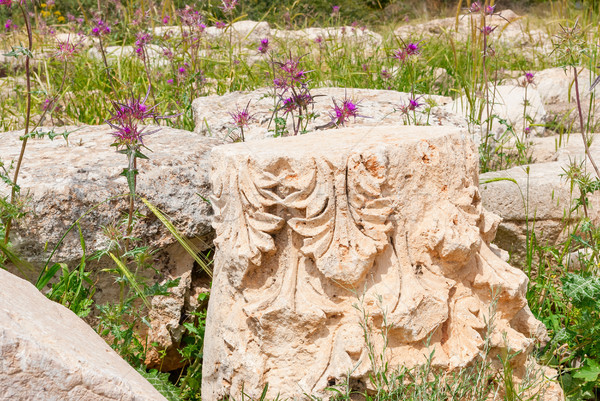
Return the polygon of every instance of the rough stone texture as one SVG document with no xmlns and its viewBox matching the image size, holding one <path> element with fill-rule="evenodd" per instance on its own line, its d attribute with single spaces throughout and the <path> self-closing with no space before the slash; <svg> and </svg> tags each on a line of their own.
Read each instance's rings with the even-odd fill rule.
<svg viewBox="0 0 600 401">
<path fill-rule="evenodd" d="M 107 60 L 109 64 L 125 59 L 135 59 L 142 63 L 144 61 L 136 55 L 135 46 L 128 45 L 126 46 L 108 46 L 104 49 Z M 148 63 L 156 67 L 168 66 L 169 60 L 164 54 L 163 48 L 157 45 L 147 44 L 145 48 Z M 101 50 L 97 47 L 93 47 L 88 50 L 88 54 L 92 57 L 102 61 Z M 201 56 L 205 54 L 205 51 L 200 51 Z"/>
<path fill-rule="evenodd" d="M 382 44 L 383 40 L 381 35 L 370 30 L 348 26 L 342 27 L 308 28 L 300 30 L 279 30 L 275 29 L 271 30 L 271 34 L 274 38 L 286 41 L 313 43 L 319 38 L 325 41 L 346 40 L 350 40 L 372 48 L 378 47 Z"/>
<path fill-rule="evenodd" d="M 544 138 L 536 138 L 532 139 L 533 159 L 538 163 L 525 166 L 520 166 L 505 170 L 485 173 L 480 176 L 480 189 L 484 207 L 502 218 L 495 241 L 499 247 L 511 252 L 511 260 L 519 266 L 523 263 L 526 253 L 526 236 L 528 227 L 535 232 L 538 243 L 552 245 L 563 241 L 569 233 L 565 229 L 578 221 L 582 216 L 581 212 L 569 214 L 573 200 L 579 197 L 578 187 L 571 188 L 570 182 L 563 176 L 571 161 L 578 164 L 585 160 L 582 139 L 578 133 L 569 136 L 556 136 Z M 600 194 L 590 194 L 589 199 L 588 215 L 595 223 L 600 223 Z M 600 160 L 600 143 L 594 143 L 590 149 L 596 161 Z M 485 183 L 499 178 L 508 178 L 516 181 L 503 180 Z M 593 170 L 588 161 L 587 171 L 593 174 Z"/>
<path fill-rule="evenodd" d="M 51 400 L 78 401 L 83 400 L 106 401 L 151 401 L 166 400 L 161 394 L 113 350 L 84 322 L 66 308 L 47 299 L 29 283 L 0 268 L 0 280 L 2 287 L 0 294 L 0 399 L 13 401 L 26 400 Z"/>
<path fill-rule="evenodd" d="M 195 122 L 195 132 L 205 135 L 230 140 L 236 138 L 239 134 L 238 130 L 232 132 L 233 124 L 229 113 L 246 107 L 249 101 L 249 111 L 254 117 L 248 128 L 244 130 L 244 135 L 247 141 L 273 136 L 273 132 L 268 131 L 274 108 L 274 102 L 271 89 L 264 88 L 249 92 L 234 92 L 221 96 L 213 95 L 195 99 L 192 104 Z M 311 91 L 315 101 L 313 111 L 319 115 L 309 126 L 309 130 L 313 130 L 317 127 L 331 122 L 330 114 L 333 104 L 332 98 L 339 102 L 346 97 L 358 102 L 360 117 L 350 121 L 348 126 L 367 126 L 394 125 L 406 123 L 406 116 L 399 111 L 400 107 L 407 104 L 411 94 L 388 90 L 380 90 L 344 88 L 318 88 Z M 467 120 L 463 117 L 452 113 L 442 106 L 451 102 L 451 98 L 433 95 L 424 95 L 418 102 L 425 103 L 429 100 L 438 105 L 432 108 L 429 117 L 426 111 L 426 106 L 421 107 L 421 112 L 416 112 L 417 120 L 423 124 L 428 122 L 432 125 L 443 125 L 467 127 Z M 293 133 L 291 119 L 288 118 L 288 130 Z M 270 129 L 274 131 L 274 123 L 271 123 Z"/>
<path fill-rule="evenodd" d="M 242 386 L 248 396 L 259 397 L 266 383 L 270 384 L 267 397 L 296 398 L 328 395 L 324 389 L 333 383 L 344 383 L 349 374 L 354 387 L 369 386 L 370 365 L 361 322 L 367 326 L 376 355 L 384 351 L 381 336 L 385 318 L 388 340 L 386 357 L 391 369 L 399 365 L 412 366 L 424 362 L 434 349 L 433 366 L 450 369 L 467 366 L 478 358 L 484 342 L 493 293 L 498 299 L 491 336 L 492 356 L 507 349 L 521 354 L 512 361 L 517 375 L 521 374 L 536 337 L 543 337 L 546 328 L 530 313 L 525 297 L 527 279 L 524 273 L 502 261 L 490 247 L 499 219 L 483 209 L 477 185 L 477 150 L 463 129 L 443 127 L 399 127 L 351 128 L 336 131 L 222 146 L 211 152 L 212 205 L 215 209 L 216 253 L 213 288 L 209 304 L 204 351 L 202 396 L 205 401 L 213 401 L 229 395 L 240 399 Z M 423 346 L 429 338 L 431 347 Z"/>
<path fill-rule="evenodd" d="M 519 16 L 511 10 L 507 9 L 486 18 L 486 24 L 496 28 L 492 34 L 492 41 L 511 47 L 517 47 L 522 50 L 526 48 L 535 48 L 537 52 L 548 54 L 552 51 L 552 44 L 547 33 L 539 29 L 531 29 L 526 18 Z M 455 40 L 463 41 L 472 35 L 471 26 L 471 18 L 476 30 L 482 26 L 481 16 L 465 14 L 457 19 L 453 17 L 433 20 L 416 25 L 410 24 L 398 27 L 394 32 L 396 36 L 403 38 L 428 37 L 446 34 L 453 36 Z"/>
<path fill-rule="evenodd" d="M 544 124 L 546 113 L 540 95 L 537 90 L 531 87 L 527 88 L 511 85 L 498 85 L 496 86 L 490 86 L 489 92 L 491 108 L 489 114 L 498 118 L 494 118 L 491 130 L 496 138 L 500 137 L 506 130 L 506 125 L 500 123 L 499 119 L 505 119 L 507 123 L 512 125 L 516 133 L 523 132 L 524 125 Z M 468 116 L 471 111 L 469 107 L 469 103 L 466 96 L 463 96 L 444 107 L 450 112 Z M 488 117 L 488 110 L 484 105 L 482 100 L 478 100 L 475 107 L 474 116 L 478 115 L 480 108 L 484 107 L 481 116 L 482 126 L 485 126 L 484 122 Z M 524 116 L 528 116 L 532 121 L 528 123 Z M 526 101 L 527 107 L 523 108 Z"/>
<path fill-rule="evenodd" d="M 109 126 L 84 126 L 68 135 L 68 143 L 61 137 L 29 140 L 19 181 L 27 216 L 16 225 L 11 235 L 11 240 L 17 253 L 37 266 L 43 265 L 54 247 L 70 226 L 93 207 L 100 205 L 80 220 L 88 255 L 107 246 L 108 240 L 101 228 L 117 223 L 128 210 L 128 202 L 125 196 L 106 202 L 109 198 L 128 193 L 127 181 L 120 174 L 126 165 L 125 156 L 117 153 L 110 145 L 113 140 Z M 145 143 L 152 151 L 145 152 L 150 159 L 137 161 L 139 170 L 137 192 L 169 216 L 182 235 L 194 241 L 199 250 L 208 249 L 212 235 L 210 206 L 198 195 L 206 197 L 209 193 L 208 170 L 208 155 L 212 147 L 221 143 L 217 139 L 206 138 L 193 133 L 164 127 L 157 133 L 145 137 Z M 142 243 L 160 251 L 155 256 L 154 266 L 160 273 L 153 280 L 179 278 L 188 285 L 195 274 L 193 258 L 186 253 L 160 221 L 140 202 L 137 206 L 146 217 L 139 220 L 133 233 Z M 163 297 L 154 301 L 154 327 L 161 327 L 173 335 L 171 339 L 162 331 L 151 331 L 151 342 L 156 341 L 162 348 L 168 348 L 180 339 L 180 321 L 176 317 L 181 317 L 186 306 L 194 303 L 189 287 L 173 289 L 173 298 Z M 53 262 L 66 262 L 72 267 L 79 263 L 82 253 L 79 237 L 76 229 L 69 233 L 53 258 Z M 0 156 L 7 165 L 16 159 L 20 150 L 20 132 L 0 133 Z M 119 289 L 109 274 L 99 272 L 95 300 L 101 303 L 119 300 Z M 98 270 L 113 265 L 112 261 L 101 260 L 98 265 L 88 261 L 88 267 Z M 74 127 L 55 128 L 56 133 L 77 129 Z M 37 272 L 25 272 L 33 281 L 37 276 Z M 0 194 L 7 194 L 8 188 L 0 185 Z M 171 312 L 165 316 L 158 311 L 167 309 Z"/>
<path fill-rule="evenodd" d="M 554 120 L 562 125 L 566 127 L 572 127 L 573 130 L 580 130 L 579 118 L 576 107 L 577 105 L 575 93 L 574 74 L 572 69 L 555 68 L 552 68 L 534 73 L 534 86 L 540 94 L 541 99 L 548 114 L 547 120 Z M 591 73 L 587 68 L 580 68 L 578 74 L 578 79 L 584 122 L 588 120 L 589 105 L 591 97 L 589 89 L 596 75 Z M 600 118 L 600 105 L 596 98 L 592 107 L 592 127 L 596 127 Z"/>
<path fill-rule="evenodd" d="M 250 20 L 243 20 L 232 23 L 231 29 L 233 34 L 232 40 L 236 42 L 257 42 L 266 37 L 270 36 L 271 29 L 268 23 L 264 21 L 259 22 Z M 154 36 L 163 36 L 166 34 L 170 36 L 181 37 L 182 28 L 178 26 L 163 26 L 154 28 Z M 229 35 L 229 30 L 222 29 L 212 26 L 214 27 L 207 27 L 203 32 L 209 40 L 215 40 Z M 182 29 L 186 30 L 188 28 L 185 27 Z"/>
</svg>

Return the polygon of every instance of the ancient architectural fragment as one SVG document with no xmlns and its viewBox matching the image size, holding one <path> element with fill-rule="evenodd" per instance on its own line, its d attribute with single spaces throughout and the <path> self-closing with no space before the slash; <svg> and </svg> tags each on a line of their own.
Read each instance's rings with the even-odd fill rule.
<svg viewBox="0 0 600 401">
<path fill-rule="evenodd" d="M 492 355 L 502 352 L 521 352 L 513 361 L 516 374 L 521 373 L 536 336 L 544 336 L 545 328 L 531 315 L 525 299 L 527 280 L 525 274 L 502 261 L 490 247 L 499 219 L 482 209 L 477 180 L 478 153 L 465 132 L 455 127 L 383 127 L 351 129 L 215 147 L 211 155 L 211 176 L 217 247 L 213 286 L 208 312 L 204 357 L 202 398 L 211 401 L 230 395 L 239 400 L 242 392 L 258 398 L 268 382 L 268 397 L 301 398 L 308 395 L 327 396 L 326 387 L 348 381 L 356 388 L 367 387 L 373 369 L 368 350 L 384 355 L 391 367 L 420 365 L 433 352 L 433 365 L 442 368 L 461 368 L 474 362 L 480 355 L 488 337 Z M 387 333 L 386 351 L 381 333 Z"/>
</svg>

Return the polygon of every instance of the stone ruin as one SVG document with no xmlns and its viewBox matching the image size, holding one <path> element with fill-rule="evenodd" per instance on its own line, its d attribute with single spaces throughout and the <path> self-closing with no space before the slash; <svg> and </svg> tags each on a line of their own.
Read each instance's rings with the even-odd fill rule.
<svg viewBox="0 0 600 401">
<path fill-rule="evenodd" d="M 214 209 L 217 251 L 204 347 L 202 399 L 212 401 L 229 396 L 240 400 L 243 394 L 257 399 L 268 382 L 267 398 L 331 397 L 326 387 L 350 381 L 356 389 L 368 389 L 372 367 L 365 342 L 365 329 L 378 356 L 383 351 L 390 368 L 419 366 L 433 352 L 432 366 L 442 369 L 457 369 L 471 365 L 482 356 L 487 337 L 490 349 L 488 357 L 519 353 L 511 362 L 517 379 L 524 376 L 526 362 L 536 340 L 545 337 L 545 327 L 531 315 L 525 296 L 528 277 L 502 260 L 492 244 L 499 218 L 483 209 L 478 187 L 478 153 L 467 132 L 457 127 L 344 128 L 339 131 L 220 146 L 211 151 L 212 204 Z M 543 399 L 562 399 L 561 389 L 549 385 Z M 387 332 L 387 344 L 382 340 L 381 331 Z"/>
</svg>

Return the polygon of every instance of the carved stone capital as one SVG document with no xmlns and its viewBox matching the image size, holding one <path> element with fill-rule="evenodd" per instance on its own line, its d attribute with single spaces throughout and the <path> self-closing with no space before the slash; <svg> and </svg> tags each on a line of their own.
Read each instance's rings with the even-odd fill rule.
<svg viewBox="0 0 600 401">
<path fill-rule="evenodd" d="M 203 370 L 202 398 L 211 401 L 230 395 L 239 400 L 242 391 L 256 398 L 269 383 L 268 397 L 300 398 L 305 395 L 328 396 L 324 388 L 351 378 L 354 384 L 368 386 L 372 368 L 364 338 L 371 338 L 373 351 L 384 353 L 391 366 L 422 364 L 434 350 L 434 365 L 451 369 L 464 367 L 474 362 L 482 350 L 487 332 L 495 339 L 506 338 L 506 342 L 494 341 L 494 352 L 510 349 L 527 355 L 534 343 L 529 334 L 541 332 L 525 301 L 526 275 L 502 261 L 488 248 L 495 228 L 493 217 L 482 209 L 477 185 L 478 153 L 465 132 L 451 127 L 399 127 L 345 129 L 301 136 L 222 146 L 214 149 L 211 156 L 216 253 L 214 281 L 208 311 Z M 493 314 L 495 324 L 491 329 L 486 326 Z M 387 332 L 387 345 L 382 341 L 381 331 Z M 518 324 L 511 323 L 518 314 Z"/>
</svg>

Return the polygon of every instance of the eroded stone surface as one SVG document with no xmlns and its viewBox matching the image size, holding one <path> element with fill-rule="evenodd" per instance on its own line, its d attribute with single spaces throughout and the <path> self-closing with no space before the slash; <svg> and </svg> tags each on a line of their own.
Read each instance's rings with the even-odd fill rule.
<svg viewBox="0 0 600 401">
<path fill-rule="evenodd" d="M 57 127 L 55 133 L 70 132 L 67 143 L 62 137 L 29 140 L 19 180 L 21 195 L 27 214 L 24 219 L 17 221 L 11 236 L 16 253 L 39 268 L 45 263 L 51 251 L 73 223 L 79 219 L 88 255 L 107 246 L 109 241 L 102 228 L 116 225 L 128 211 L 128 200 L 123 195 L 128 192 L 127 180 L 120 175 L 126 164 L 125 156 L 116 152 L 110 145 L 113 141 L 109 126 Z M 189 132 L 166 128 L 145 138 L 149 160 L 138 160 L 137 192 L 169 216 L 182 235 L 193 241 L 200 251 L 208 248 L 212 237 L 211 208 L 200 196 L 207 197 L 209 192 L 208 171 L 208 157 L 210 150 L 222 142 Z M 160 222 L 140 201 L 137 205 L 143 215 L 135 226 L 133 236 L 141 239 L 140 247 L 146 245 L 159 252 L 154 255 L 153 266 L 158 273 L 149 270 L 141 273 L 155 281 L 181 278 L 180 287 L 172 289 L 173 297 L 158 297 L 154 300 L 149 344 L 156 342 L 160 348 L 170 350 L 179 344 L 186 307 L 193 303 L 190 283 L 194 275 L 194 261 Z M 75 228 L 66 237 L 51 261 L 67 263 L 71 268 L 78 265 L 83 253 L 78 232 Z M 98 273 L 94 280 L 96 284 L 95 300 L 99 303 L 116 302 L 119 298 L 119 286 L 114 283 L 114 277 L 107 273 Z M 8 165 L 18 157 L 21 143 L 19 139 L 20 132 L 0 133 L 0 158 Z M 103 259 L 98 262 L 88 261 L 87 268 L 98 272 L 103 268 L 115 267 L 111 259 Z M 39 271 L 23 271 L 28 279 L 35 281 Z M 0 183 L 0 194 L 7 194 L 9 189 Z M 154 354 L 149 351 L 149 364 Z"/>
<path fill-rule="evenodd" d="M 332 121 L 330 114 L 333 107 L 333 98 L 339 106 L 344 98 L 352 99 L 358 106 L 359 117 L 348 122 L 348 126 L 375 126 L 413 123 L 413 116 L 419 124 L 443 125 L 467 127 L 467 119 L 458 115 L 443 107 L 451 102 L 451 98 L 434 95 L 423 95 L 418 101 L 424 104 L 415 114 L 411 113 L 408 117 L 399 110 L 409 102 L 410 94 L 396 91 L 349 88 L 331 88 L 317 88 L 310 91 L 314 98 L 314 104 L 308 109 L 316 114 L 315 120 L 309 124 L 308 129 L 313 130 L 317 127 L 324 126 Z M 238 138 L 240 132 L 235 130 L 230 113 L 248 106 L 249 111 L 253 116 L 248 128 L 245 129 L 244 134 L 246 140 L 262 139 L 274 135 L 275 125 L 272 120 L 275 103 L 270 87 L 248 92 L 233 92 L 222 96 L 214 95 L 195 99 L 192 104 L 196 126 L 195 131 L 203 135 L 232 140 Z M 288 132 L 293 133 L 291 117 L 287 119 Z M 428 113 L 427 101 L 433 106 Z M 283 112 L 279 111 L 279 116 L 283 117 Z"/>
<path fill-rule="evenodd" d="M 2 287 L 0 294 L 0 398 L 4 400 L 56 400 L 75 401 L 84 400 L 107 401 L 155 401 L 166 400 L 161 394 L 113 350 L 87 324 L 66 308 L 47 299 L 29 283 L 0 268 L 0 280 Z"/>
<path fill-rule="evenodd" d="M 391 367 L 422 364 L 434 349 L 433 366 L 452 369 L 470 365 L 480 356 L 490 315 L 495 312 L 495 325 L 491 331 L 492 356 L 509 348 L 520 355 L 513 362 L 516 373 L 522 372 L 535 338 L 544 336 L 545 328 L 530 313 L 525 297 L 527 279 L 524 273 L 502 261 L 489 247 L 500 219 L 483 209 L 477 183 L 477 151 L 465 132 L 453 127 L 398 127 L 352 128 L 293 137 L 215 147 L 211 155 L 212 204 L 215 210 L 216 252 L 213 288 L 209 305 L 203 367 L 203 400 L 212 401 L 229 395 L 239 399 L 242 390 L 251 397 L 259 397 L 266 383 L 270 384 L 267 398 L 282 397 L 327 396 L 325 388 L 333 383 L 343 383 L 349 375 L 354 386 L 368 386 L 371 370 L 362 323 L 367 325 L 376 355 L 383 351 L 382 330 L 388 330 L 386 358 Z M 495 311 L 490 300 L 498 298 Z M 430 348 L 422 345 L 430 338 Z"/>
<path fill-rule="evenodd" d="M 535 233 L 539 245 L 555 245 L 568 238 L 571 229 L 584 215 L 582 206 L 576 212 L 572 211 L 575 201 L 581 196 L 577 185 L 572 186 L 566 175 L 572 162 L 594 176 L 593 169 L 589 161 L 585 164 L 586 159 L 581 134 L 566 135 L 541 138 L 533 138 L 531 142 L 533 149 L 532 157 L 536 164 L 514 167 L 510 169 L 485 173 L 480 176 L 480 189 L 484 207 L 502 218 L 495 241 L 498 246 L 508 251 L 516 265 L 522 266 L 526 255 L 528 231 Z M 589 218 L 596 224 L 600 223 L 600 196 L 596 193 L 588 195 L 587 213 Z M 600 160 L 600 144 L 593 142 L 589 148 L 595 160 Z"/>
</svg>

